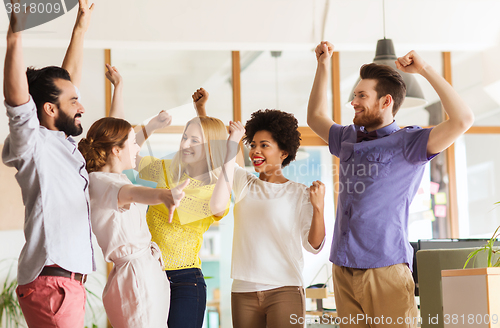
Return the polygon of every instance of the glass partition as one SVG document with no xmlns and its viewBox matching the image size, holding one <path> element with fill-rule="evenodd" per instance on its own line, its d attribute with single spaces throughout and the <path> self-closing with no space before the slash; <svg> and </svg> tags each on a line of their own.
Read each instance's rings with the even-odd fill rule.
<svg viewBox="0 0 500 328">
<path fill-rule="evenodd" d="M 483 51 L 472 51 L 452 52 L 453 85 L 460 95 L 473 111 L 475 116 L 474 126 L 500 126 L 500 69 L 498 66 L 498 47 L 494 47 Z"/>
<path fill-rule="evenodd" d="M 500 169 L 500 154 L 490 146 L 500 143 L 500 134 L 466 134 L 455 143 L 456 149 L 457 190 L 459 209 L 459 220 L 460 238 L 489 238 L 500 224 L 500 211 L 495 202 L 500 201 L 500 189 L 497 187 L 500 183 L 500 175 L 496 173 L 496 169 Z"/>
<path fill-rule="evenodd" d="M 316 59 L 314 51 L 243 51 L 240 56 L 241 68 L 241 85 L 242 121 L 248 120 L 252 112 L 261 109 L 277 109 L 294 114 L 299 122 L 299 126 L 307 126 L 307 107 L 316 69 Z M 329 88 L 329 97 L 331 101 L 331 92 Z"/>
<path fill-rule="evenodd" d="M 162 110 L 169 110 L 173 118 L 172 125 L 183 125 L 196 115 L 193 105 L 191 95 L 200 87 L 205 88 L 210 94 L 207 106 L 207 115 L 219 118 L 226 124 L 232 119 L 232 87 L 231 80 L 232 64 L 230 51 L 190 51 L 131 49 L 117 49 L 111 51 L 113 65 L 117 67 L 124 79 L 124 96 L 125 118 L 133 124 L 138 124 L 155 115 Z"/>
</svg>

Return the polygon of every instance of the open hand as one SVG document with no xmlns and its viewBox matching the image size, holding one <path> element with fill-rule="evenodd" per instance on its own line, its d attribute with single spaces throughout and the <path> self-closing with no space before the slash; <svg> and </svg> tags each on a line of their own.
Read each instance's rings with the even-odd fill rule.
<svg viewBox="0 0 500 328">
<path fill-rule="evenodd" d="M 75 31 L 78 30 L 85 32 L 87 31 L 90 24 L 90 21 L 92 13 L 94 9 L 94 3 L 89 7 L 88 2 L 89 4 L 89 0 L 79 0 L 79 8 L 75 25 Z"/>
<path fill-rule="evenodd" d="M 182 183 L 178 185 L 174 188 L 170 190 L 166 190 L 168 191 L 170 195 L 166 197 L 165 201 L 163 202 L 168 209 L 169 211 L 169 223 L 171 223 L 173 219 L 174 210 L 179 206 L 181 201 L 184 197 L 186 193 L 182 190 L 189 184 L 190 180 L 189 178 Z"/>
<path fill-rule="evenodd" d="M 27 19 L 31 11 L 24 12 L 24 10 L 15 10 L 15 5 L 16 5 L 22 8 L 21 0 L 10 0 L 10 3 L 7 2 L 5 6 L 10 5 L 10 22 L 7 37 L 12 37 L 14 33 L 22 31 L 26 28 Z"/>
</svg>

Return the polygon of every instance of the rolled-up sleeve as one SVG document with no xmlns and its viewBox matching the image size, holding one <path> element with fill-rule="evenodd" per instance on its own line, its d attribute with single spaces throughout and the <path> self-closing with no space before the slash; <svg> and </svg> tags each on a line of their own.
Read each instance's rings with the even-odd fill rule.
<svg viewBox="0 0 500 328">
<path fill-rule="evenodd" d="M 2 153 L 2 158 L 4 163 L 9 166 L 12 166 L 14 161 L 20 158 L 30 156 L 32 153 L 37 140 L 40 128 L 40 123 L 37 116 L 37 108 L 31 96 L 30 95 L 30 100 L 25 104 L 19 106 L 13 107 L 5 103 L 9 120 L 9 134 L 6 139 Z"/>
</svg>

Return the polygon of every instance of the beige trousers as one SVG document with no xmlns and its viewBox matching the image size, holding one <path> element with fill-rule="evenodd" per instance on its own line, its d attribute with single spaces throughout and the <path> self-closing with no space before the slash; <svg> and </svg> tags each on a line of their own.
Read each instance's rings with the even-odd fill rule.
<svg viewBox="0 0 500 328">
<path fill-rule="evenodd" d="M 406 264 L 398 264 L 386 267 L 371 269 L 354 269 L 333 264 L 333 276 L 334 291 L 338 317 L 337 320 L 342 328 L 367 328 L 396 327 L 415 328 L 420 320 L 414 296 L 414 284 L 411 272 Z"/>
<path fill-rule="evenodd" d="M 233 328 L 283 328 L 290 327 L 295 328 L 304 326 L 298 323 L 303 322 L 305 313 L 305 300 L 303 288 L 300 286 L 287 286 L 265 291 L 236 293 L 231 293 L 231 303 Z"/>
</svg>

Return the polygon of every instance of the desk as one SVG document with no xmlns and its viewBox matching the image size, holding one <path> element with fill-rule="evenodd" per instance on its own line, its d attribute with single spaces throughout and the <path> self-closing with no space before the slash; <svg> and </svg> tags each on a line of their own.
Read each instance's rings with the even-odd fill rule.
<svg viewBox="0 0 500 328">
<path fill-rule="evenodd" d="M 217 313 L 218 315 L 218 327 L 220 328 L 220 289 L 216 288 L 213 293 L 213 299 L 209 301 L 207 301 L 206 308 L 206 312 L 207 316 L 206 324 L 207 328 L 210 328 L 210 313 Z"/>
</svg>

